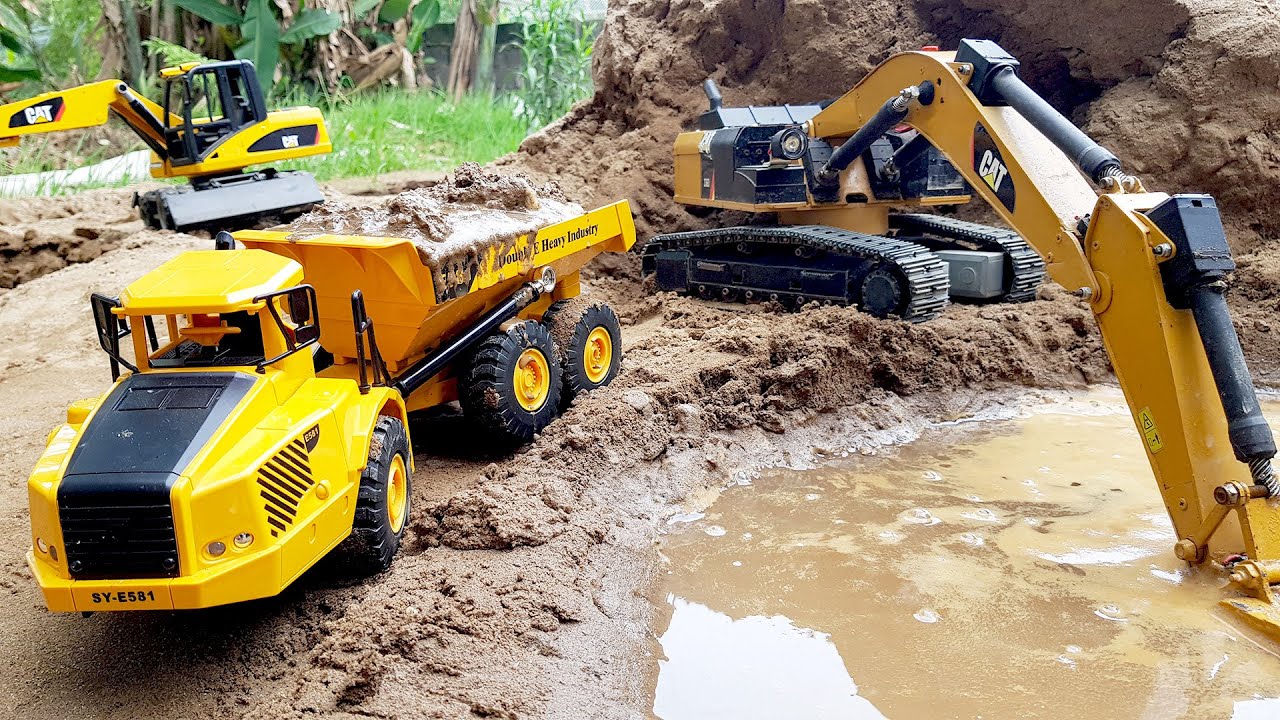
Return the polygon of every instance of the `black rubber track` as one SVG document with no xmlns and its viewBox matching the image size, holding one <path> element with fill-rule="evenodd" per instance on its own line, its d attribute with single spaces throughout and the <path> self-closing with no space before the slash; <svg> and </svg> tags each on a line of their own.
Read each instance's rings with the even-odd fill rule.
<svg viewBox="0 0 1280 720">
<path fill-rule="evenodd" d="M 399 418 L 383 416 L 377 421 L 371 439 L 369 460 L 361 477 L 352 531 L 344 545 L 345 558 L 357 573 L 367 575 L 377 574 L 389 568 L 398 549 L 405 529 L 409 523 L 412 495 L 412 478 L 409 470 L 411 453 L 404 425 Z M 390 471 L 393 459 L 397 454 L 401 455 L 406 468 L 406 516 L 399 533 L 392 530 L 387 508 Z"/>
<path fill-rule="evenodd" d="M 527 442 L 555 418 L 559 411 L 562 388 L 562 373 L 555 344 L 548 329 L 538 322 L 523 321 L 482 341 L 464 363 L 459 388 L 459 400 L 465 415 L 499 445 L 512 445 Z M 516 364 L 523 351 L 534 347 L 546 357 L 550 376 L 550 385 L 546 399 L 536 411 L 525 410 L 517 400 L 513 383 Z"/>
<path fill-rule="evenodd" d="M 993 301 L 1016 303 L 1034 299 L 1038 288 L 1045 276 L 1045 264 L 1037 252 L 1027 244 L 1023 238 L 1013 231 L 931 214 L 902 213 L 890 215 L 891 227 L 910 234 L 924 234 L 968 243 L 978 250 L 1004 253 L 1007 259 L 1005 282 L 1005 294 Z"/>
<path fill-rule="evenodd" d="M 726 245 L 782 245 L 806 248 L 848 258 L 859 266 L 893 266 L 902 277 L 905 293 L 896 316 L 912 322 L 923 322 L 938 316 L 948 304 L 948 274 L 946 264 L 931 251 L 919 244 L 890 237 L 864 234 L 821 225 L 798 226 L 743 226 L 658 235 L 647 242 L 642 252 L 645 273 L 651 270 L 654 256 L 666 249 L 693 249 Z M 857 304 L 857 298 L 851 293 L 843 300 L 847 304 Z"/>
</svg>

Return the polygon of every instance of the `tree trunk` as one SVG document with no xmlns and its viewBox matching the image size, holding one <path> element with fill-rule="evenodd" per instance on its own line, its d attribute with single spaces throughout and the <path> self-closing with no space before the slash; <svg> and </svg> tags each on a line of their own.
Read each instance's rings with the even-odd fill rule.
<svg viewBox="0 0 1280 720">
<path fill-rule="evenodd" d="M 156 3 L 162 6 L 162 13 L 159 37 L 167 42 L 178 44 L 176 17 L 176 8 L 170 0 L 155 0 Z"/>
<path fill-rule="evenodd" d="M 151 36 L 158 37 L 162 37 L 163 34 L 160 28 L 161 22 L 161 7 L 163 3 L 159 0 L 152 0 L 148 29 Z M 159 53 L 152 53 L 148 59 L 148 75 L 153 76 L 158 72 L 160 63 L 161 62 Z"/>
<path fill-rule="evenodd" d="M 138 20 L 133 0 L 120 0 L 120 8 L 124 33 L 125 45 L 126 73 L 125 80 L 136 87 L 141 84 L 140 81 L 146 71 L 141 44 Z"/>
<path fill-rule="evenodd" d="M 475 0 L 461 0 L 450 55 L 450 66 L 447 87 L 447 92 L 456 102 L 466 95 L 471 86 L 477 52 L 480 42 L 480 29 L 475 10 Z"/>
<path fill-rule="evenodd" d="M 501 3 L 494 1 L 489 21 L 482 28 L 480 41 L 477 53 L 475 75 L 475 88 L 481 92 L 492 95 L 495 89 L 494 66 L 497 29 Z"/>
</svg>

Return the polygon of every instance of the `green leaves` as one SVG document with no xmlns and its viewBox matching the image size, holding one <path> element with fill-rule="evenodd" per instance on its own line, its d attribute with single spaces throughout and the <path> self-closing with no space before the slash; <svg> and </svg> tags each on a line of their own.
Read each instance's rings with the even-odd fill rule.
<svg viewBox="0 0 1280 720">
<path fill-rule="evenodd" d="M 411 0 L 386 0 L 378 14 L 378 19 L 382 22 L 392 23 L 404 17 L 408 12 Z"/>
<path fill-rule="evenodd" d="M 38 80 L 42 77 L 40 71 L 34 68 L 28 68 L 12 67 L 4 65 L 0 65 L 0 82 L 6 83 L 11 82 L 31 81 Z"/>
<path fill-rule="evenodd" d="M 342 22 L 341 17 L 323 9 L 305 9 L 298 17 L 285 33 L 280 38 L 280 42 L 287 44 L 302 42 L 313 37 L 328 35 L 341 27 Z"/>
<path fill-rule="evenodd" d="M 412 15 L 413 24 L 417 25 L 421 25 L 424 30 L 429 27 L 433 26 L 439 22 L 442 10 L 440 0 L 421 0 L 418 5 L 414 7 Z"/>
<path fill-rule="evenodd" d="M 244 21 L 239 28 L 245 42 L 234 50 L 237 58 L 250 60 L 254 63 L 260 85 L 264 94 L 268 94 L 272 86 L 276 66 L 279 60 L 280 28 L 272 10 L 270 0 L 248 0 Z"/>
<path fill-rule="evenodd" d="M 591 72 L 591 55 L 594 44 L 595 26 L 584 21 L 581 11 L 571 0 L 531 0 L 524 13 L 522 39 L 519 45 L 523 60 L 521 97 L 522 102 L 521 113 L 527 120 L 531 131 L 543 126 L 561 116 L 576 102 L 590 96 L 593 90 Z"/>
<path fill-rule="evenodd" d="M 21 18 L 7 6 L 0 4 L 0 63 L 0 83 L 31 81 L 39 81 L 44 75 L 36 65 L 37 55 L 49 42 L 48 27 L 31 21 L 31 17 L 24 13 Z M 4 62 L 12 54 L 15 65 Z"/>
<path fill-rule="evenodd" d="M 380 0 L 358 0 L 353 7 L 353 19 L 361 19 L 376 6 L 377 6 Z"/>
<path fill-rule="evenodd" d="M 176 6 L 186 10 L 216 25 L 239 25 L 245 20 L 234 7 L 230 7 L 217 0 L 169 0 Z M 250 7 L 254 4 L 251 0 Z"/>
<path fill-rule="evenodd" d="M 420 51 L 426 31 L 440 21 L 442 8 L 440 0 L 422 0 L 412 9 L 411 25 L 409 33 L 408 48 L 411 52 L 416 53 Z"/>
<path fill-rule="evenodd" d="M 0 25 L 0 45 L 15 53 L 23 53 L 24 48 L 16 35 L 4 27 Z"/>
</svg>

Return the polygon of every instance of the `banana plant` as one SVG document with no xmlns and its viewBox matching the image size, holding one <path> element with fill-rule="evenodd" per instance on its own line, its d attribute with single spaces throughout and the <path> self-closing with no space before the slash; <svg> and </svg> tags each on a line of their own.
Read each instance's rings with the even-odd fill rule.
<svg viewBox="0 0 1280 720">
<path fill-rule="evenodd" d="M 236 28 L 242 40 L 233 51 L 237 58 L 250 60 L 254 63 L 264 94 L 269 93 L 274 83 L 274 75 L 281 58 L 281 46 L 301 46 L 313 38 L 328 35 L 341 27 L 341 17 L 324 9 L 303 9 L 283 31 L 270 0 L 247 0 L 243 14 L 235 7 L 216 0 L 170 0 L 177 6 L 215 25 Z"/>
<path fill-rule="evenodd" d="M 20 3 L 13 7 L 0 2 L 0 83 L 14 83 L 40 80 L 44 75 L 41 60 L 41 52 L 48 43 L 50 36 L 47 28 L 34 21 Z"/>
</svg>

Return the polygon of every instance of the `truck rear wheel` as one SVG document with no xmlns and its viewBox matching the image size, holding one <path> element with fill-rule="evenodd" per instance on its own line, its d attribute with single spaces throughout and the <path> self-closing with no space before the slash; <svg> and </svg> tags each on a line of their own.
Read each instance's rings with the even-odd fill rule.
<svg viewBox="0 0 1280 720">
<path fill-rule="evenodd" d="M 459 398 L 464 412 L 470 419 L 501 442 L 515 444 L 528 442 L 558 414 L 562 385 L 562 373 L 551 333 L 542 325 L 533 321 L 524 321 L 503 332 L 496 333 L 481 343 L 473 354 L 460 379 Z"/>
<path fill-rule="evenodd" d="M 352 532 L 345 544 L 346 553 L 355 569 L 362 574 L 372 575 L 388 569 L 399 547 L 409 516 L 412 483 L 409 470 L 410 449 L 404 426 L 400 418 L 379 417 L 372 434 L 368 462 L 361 476 Z"/>
<path fill-rule="evenodd" d="M 578 395 L 609 384 L 619 371 L 622 355 L 620 324 L 615 312 L 606 303 L 594 303 L 577 313 L 571 301 L 561 301 L 552 305 L 544 316 L 544 322 L 557 342 L 560 352 L 564 381 L 561 404 L 566 406 Z"/>
</svg>

